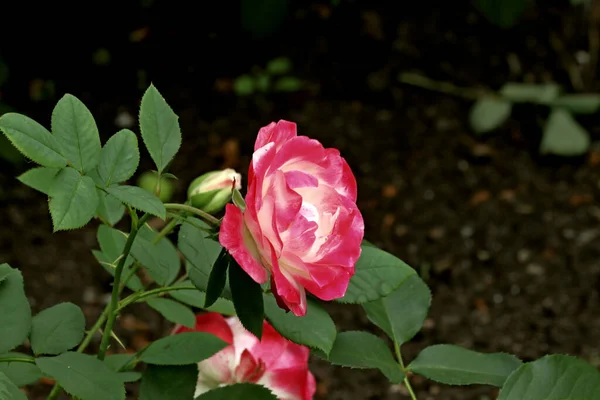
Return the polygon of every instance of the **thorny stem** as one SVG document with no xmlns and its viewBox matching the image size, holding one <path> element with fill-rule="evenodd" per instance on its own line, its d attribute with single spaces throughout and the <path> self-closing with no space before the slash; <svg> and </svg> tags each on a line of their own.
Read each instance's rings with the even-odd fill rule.
<svg viewBox="0 0 600 400">
<path fill-rule="evenodd" d="M 189 205 L 184 204 L 170 203 L 165 203 L 164 205 L 166 209 L 169 209 L 185 211 L 194 214 L 202 219 L 206 222 L 216 227 L 220 225 L 219 219 L 204 211 Z"/>
<path fill-rule="evenodd" d="M 95 333 L 99 331 L 104 323 L 107 319 L 110 309 L 111 303 L 108 303 L 103 311 L 91 329 L 87 331 L 86 335 L 81 343 L 77 349 L 77 352 L 82 353 L 84 352 L 91 342 Z M 119 291 L 119 295 L 129 280 L 135 273 L 140 264 L 136 263 L 131 269 L 128 275 L 124 277 L 120 286 Z M 62 390 L 62 387 L 56 383 L 53 388 L 48 397 L 47 400 L 55 400 L 58 396 Z M 126 260 L 127 256 L 122 255 L 119 260 L 119 262 L 122 260 Z M 141 222 L 143 224 L 145 220 Z"/>
<path fill-rule="evenodd" d="M 153 242 L 154 246 L 156 244 L 163 238 L 167 235 L 174 229 L 178 222 L 177 218 L 173 218 L 160 232 L 156 237 Z"/>
<path fill-rule="evenodd" d="M 115 272 L 113 286 L 107 319 L 98 354 L 98 359 L 104 360 L 109 343 L 113 326 L 117 315 L 116 311 L 118 306 L 119 301 L 120 285 L 122 272 L 127 258 L 130 252 L 131 248 L 139 230 L 150 216 L 150 214 L 146 214 L 140 218 L 137 224 L 132 221 L 132 225 L 131 230 L 124 248 L 123 253 L 117 265 Z"/>
<path fill-rule="evenodd" d="M 473 88 L 465 88 L 459 87 L 447 82 L 436 81 L 421 75 L 413 73 L 402 73 L 398 76 L 398 80 L 403 83 L 422 88 L 458 97 L 469 100 L 477 100 L 485 96 L 494 96 L 495 93 Z"/>
<path fill-rule="evenodd" d="M 131 295 L 121 301 L 116 311 L 120 311 L 122 309 L 135 302 L 146 299 L 156 297 L 164 293 L 175 291 L 184 290 L 198 290 L 195 286 L 182 286 L 171 286 L 158 288 L 144 292 L 138 292 Z"/>
<path fill-rule="evenodd" d="M 401 353 L 399 344 L 396 342 L 394 342 L 394 350 L 402 371 L 405 373 L 405 368 Z M 412 400 L 417 400 L 417 398 L 413 389 L 411 385 L 407 375 L 405 375 L 404 380 L 404 384 L 406 387 L 410 395 L 411 399 Z"/>
</svg>

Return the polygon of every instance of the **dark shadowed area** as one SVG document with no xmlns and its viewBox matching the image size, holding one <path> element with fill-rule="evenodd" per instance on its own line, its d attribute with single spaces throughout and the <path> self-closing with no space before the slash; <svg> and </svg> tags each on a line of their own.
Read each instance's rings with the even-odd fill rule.
<svg viewBox="0 0 600 400">
<path fill-rule="evenodd" d="M 49 128 L 53 105 L 65 93 L 72 93 L 89 106 L 100 128 L 102 142 L 135 119 L 143 91 L 152 81 L 180 117 L 184 145 L 169 170 L 178 177 L 174 199 L 183 203 L 188 183 L 203 172 L 230 166 L 245 174 L 259 127 L 280 119 L 296 121 L 300 134 L 316 138 L 327 147 L 338 147 L 358 178 L 359 206 L 366 220 L 366 238 L 412 265 L 432 288 L 433 302 L 424 329 L 402 350 L 408 362 L 424 347 L 434 343 L 451 343 L 486 352 L 507 351 L 529 361 L 548 352 L 577 355 L 596 365 L 600 365 L 600 148 L 593 145 L 587 155 L 569 158 L 539 155 L 542 111 L 527 105 L 515 108 L 511 119 L 489 135 L 475 136 L 468 123 L 472 101 L 399 82 L 398 74 L 410 72 L 461 87 L 498 89 L 504 82 L 557 82 L 569 92 L 600 90 L 595 67 L 599 52 L 589 37 L 599 6 L 571 6 L 568 1 L 550 1 L 527 10 L 511 29 L 495 26 L 471 2 L 411 2 L 405 6 L 383 1 L 257 1 L 196 3 L 143 0 L 135 2 L 102 2 L 65 5 L 10 2 L 2 10 L 0 57 L 8 73 L 0 88 L 1 113 L 10 109 L 30 116 Z M 92 324 L 107 302 L 111 279 L 89 251 L 98 247 L 95 235 L 98 220 L 80 230 L 53 234 L 46 197 L 14 179 L 32 164 L 14 157 L 3 140 L 0 177 L 0 260 L 22 270 L 34 313 L 64 300 L 80 304 Z M 408 399 L 404 388 L 390 386 L 378 371 L 341 369 L 314 359 L 311 366 L 318 382 L 317 399 Z M 129 308 L 117 323 L 117 332 L 129 348 L 138 349 L 169 332 L 172 326 L 146 305 Z M 291 86 L 301 83 L 297 91 L 258 91 L 246 97 L 236 93 L 236 76 L 259 73 L 269 61 L 280 56 L 291 60 Z M 412 377 L 419 399 L 492 400 L 498 392 L 490 387 L 447 387 Z M 340 330 L 368 328 L 383 337 L 383 333 L 370 325 L 361 308 L 331 304 L 327 306 Z M 600 119 L 592 115 L 577 118 L 596 142 L 600 136 Z M 28 389 L 29 399 L 44 399 L 52 384 L 44 381 Z M 145 149 L 136 176 L 154 167 Z"/>
</svg>

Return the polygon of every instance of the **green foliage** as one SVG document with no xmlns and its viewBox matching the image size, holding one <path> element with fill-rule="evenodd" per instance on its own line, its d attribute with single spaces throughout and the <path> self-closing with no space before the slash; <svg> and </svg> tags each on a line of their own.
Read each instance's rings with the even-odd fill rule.
<svg viewBox="0 0 600 400">
<path fill-rule="evenodd" d="M 141 379 L 141 373 L 129 371 L 125 369 L 128 364 L 133 360 L 135 356 L 130 354 L 116 354 L 107 356 L 104 360 L 104 363 L 108 365 L 110 369 L 117 373 L 122 382 L 135 382 Z M 133 363 L 129 365 L 135 365 Z"/>
<path fill-rule="evenodd" d="M 20 387 L 32 384 L 36 382 L 42 378 L 43 374 L 35 364 L 19 362 L 4 363 L 0 362 L 0 372 L 6 375 L 10 381 L 14 383 L 16 386 Z M 8 352 L 10 353 L 0 354 L 0 358 L 7 357 L 28 357 L 27 355 L 15 352 Z"/>
<path fill-rule="evenodd" d="M 307 298 L 307 312 L 305 316 L 299 317 L 285 311 L 278 306 L 272 295 L 264 295 L 264 306 L 266 318 L 271 324 L 280 334 L 293 342 L 320 350 L 328 356 L 335 341 L 337 333 L 335 325 L 333 321 L 327 312 L 313 300 Z"/>
<path fill-rule="evenodd" d="M 125 207 L 122 202 L 113 196 L 98 188 L 97 192 L 99 200 L 98 206 L 96 210 L 96 216 L 100 218 L 103 223 L 113 226 L 122 219 L 125 213 Z"/>
<path fill-rule="evenodd" d="M 142 137 L 147 149 L 156 166 L 159 173 L 161 173 L 176 154 L 181 144 L 181 133 L 177 116 L 172 110 L 160 93 L 153 85 L 150 85 L 144 94 L 141 103 L 140 114 L 139 118 Z"/>
<path fill-rule="evenodd" d="M 230 258 L 229 271 L 229 281 L 231 289 L 233 302 L 237 316 L 244 327 L 250 332 L 260 339 L 262 335 L 264 316 L 264 305 L 261 285 L 254 281 L 239 265 L 233 258 Z"/>
<path fill-rule="evenodd" d="M 238 383 L 231 385 L 211 390 L 195 398 L 195 400 L 277 400 L 277 397 L 269 390 L 263 386 L 249 383 Z"/>
<path fill-rule="evenodd" d="M 137 181 L 137 185 L 147 191 L 154 194 L 159 179 L 158 174 L 154 171 L 147 171 L 140 175 Z M 165 173 L 166 174 L 161 174 L 159 188 L 160 186 L 160 192 L 158 198 L 163 202 L 167 202 L 173 197 L 174 187 L 169 178 L 175 177 L 171 174 Z"/>
<path fill-rule="evenodd" d="M 576 114 L 595 114 L 600 108 L 600 94 L 594 94 L 568 94 L 562 95 L 557 98 L 551 103 L 552 107 L 561 108 Z"/>
<path fill-rule="evenodd" d="M 125 234 L 119 230 L 113 229 L 105 225 L 99 225 L 97 233 L 97 240 L 102 251 L 92 250 L 93 254 L 98 261 L 110 274 L 114 276 L 117 263 L 124 249 L 127 238 Z M 134 291 L 143 289 L 143 285 L 138 277 L 133 275 L 125 285 Z M 127 277 L 130 273 L 130 269 L 135 259 L 130 254 L 125 261 L 122 275 Z"/>
<path fill-rule="evenodd" d="M 475 132 L 480 134 L 488 132 L 497 128 L 503 124 L 510 116 L 513 104 L 505 100 L 492 97 L 479 99 L 471 109 L 469 119 L 470 125 Z"/>
<path fill-rule="evenodd" d="M 175 247 L 168 238 L 164 238 L 155 243 L 158 233 L 145 224 L 140 230 L 133 244 L 131 251 L 136 260 L 146 267 L 148 273 L 153 280 L 162 286 L 168 285 L 176 279 L 181 267 L 179 256 Z"/>
<path fill-rule="evenodd" d="M 600 374 L 597 369 L 582 360 L 567 355 L 549 355 L 535 361 L 524 364 L 510 375 L 501 390 L 497 400 L 583 400 L 600 398 Z"/>
<path fill-rule="evenodd" d="M 510 82 L 503 85 L 499 92 L 500 96 L 507 100 L 512 102 L 527 103 L 549 104 L 559 96 L 561 87 L 554 83 L 533 84 L 527 83 L 520 83 Z"/>
<path fill-rule="evenodd" d="M 539 151 L 543 154 L 554 154 L 564 156 L 578 156 L 586 153 L 590 145 L 590 138 L 588 132 L 582 127 L 577 122 L 568 111 L 558 108 L 553 108 L 546 123 Z"/>
<path fill-rule="evenodd" d="M 249 96 L 257 92 L 269 93 L 270 92 L 296 92 L 304 89 L 304 82 L 297 77 L 288 75 L 292 69 L 292 64 L 291 60 L 285 57 L 278 57 L 269 61 L 264 69 L 257 66 L 252 74 L 243 74 L 235 78 L 233 85 L 234 92 L 239 96 Z"/>
<path fill-rule="evenodd" d="M 406 368 L 415 373 L 444 384 L 457 385 L 486 384 L 501 387 L 512 372 L 521 366 L 522 362 L 512 355 L 501 353 L 479 353 L 453 345 L 440 344 L 431 346 L 424 349 L 413 362 Z"/>
<path fill-rule="evenodd" d="M 208 307 L 215 303 L 222 293 L 225 287 L 227 279 L 227 272 L 230 261 L 230 257 L 224 248 L 223 248 L 213 266 L 209 277 L 207 290 L 206 293 L 205 307 Z"/>
<path fill-rule="evenodd" d="M 208 237 L 208 233 L 197 228 L 196 226 L 205 227 L 209 227 L 197 218 L 189 218 L 181 227 L 178 236 L 178 247 L 188 262 L 188 275 L 193 284 L 199 289 L 205 292 L 207 291 L 211 271 L 222 249 L 220 244 Z"/>
<path fill-rule="evenodd" d="M 94 169 L 98 163 L 100 157 L 101 147 L 99 133 L 94 119 L 91 113 L 83 103 L 78 99 L 70 94 L 66 94 L 57 103 L 52 113 L 52 132 L 54 136 L 60 144 L 64 155 L 71 166 L 83 174 Z"/>
<path fill-rule="evenodd" d="M 49 191 L 49 206 L 52 219 L 54 232 L 61 230 L 66 230 L 80 228 L 89 222 L 95 215 L 99 200 L 93 180 L 88 176 L 83 176 L 77 171 L 70 166 L 61 170 L 55 177 Z"/>
<path fill-rule="evenodd" d="M 370 321 L 381 328 L 395 342 L 399 344 L 405 343 L 414 337 L 422 327 L 428 312 L 431 301 L 431 295 L 429 289 L 420 277 L 415 274 L 409 277 L 393 292 L 387 296 L 375 301 L 362 304 Z"/>
<path fill-rule="evenodd" d="M 60 170 L 56 168 L 36 167 L 31 169 L 20 175 L 17 179 L 22 183 L 36 190 L 48 195 L 54 178 Z"/>
<path fill-rule="evenodd" d="M 0 399 L 5 400 L 27 400 L 26 396 L 18 388 L 4 373 L 0 372 Z"/>
<path fill-rule="evenodd" d="M 123 383 L 118 374 L 110 369 L 108 365 L 93 356 L 74 352 L 68 352 L 54 357 L 44 357 L 36 359 L 36 364 L 45 375 L 54 379 L 70 394 L 85 400 L 125 400 L 125 391 Z"/>
<path fill-rule="evenodd" d="M 205 309 L 208 311 L 212 311 L 227 315 L 235 315 L 235 310 L 232 302 L 223 298 L 219 298 L 214 304 L 209 307 L 205 307 L 205 292 L 198 290 L 182 290 L 169 292 L 172 297 L 180 302 L 196 308 Z M 191 281 L 187 280 L 173 286 L 181 286 L 188 287 L 192 285 Z"/>
<path fill-rule="evenodd" d="M 121 183 L 132 177 L 138 166 L 140 157 L 137 138 L 135 134 L 129 130 L 123 129 L 112 136 L 106 143 L 102 149 L 100 160 L 97 169 L 98 175 L 102 181 L 104 186 L 107 187 L 114 183 Z"/>
<path fill-rule="evenodd" d="M 39 313 L 33 318 L 30 337 L 31 347 L 36 355 L 43 354 L 49 354 L 53 355 L 62 353 L 76 346 L 83 338 L 85 327 L 85 318 L 80 308 L 72 303 L 61 303 L 44 310 Z"/>
<path fill-rule="evenodd" d="M 0 354 L 8 352 L 23 343 L 28 337 L 31 327 L 31 310 L 23 286 L 23 279 L 20 271 L 13 269 L 7 264 L 0 264 L 0 271 L 4 278 L 0 283 Z"/>
<path fill-rule="evenodd" d="M 289 58 L 283 57 L 278 57 L 273 59 L 268 62 L 266 66 L 266 70 L 269 74 L 274 75 L 284 75 L 292 71 L 292 64 Z"/>
<path fill-rule="evenodd" d="M 301 90 L 303 86 L 303 82 L 299 78 L 288 76 L 290 77 L 283 77 L 277 80 L 274 86 L 274 91 L 279 92 L 296 92 Z"/>
<path fill-rule="evenodd" d="M 123 185 L 124 186 L 113 186 L 106 188 L 107 192 L 125 204 L 142 211 L 156 216 L 162 219 L 166 219 L 166 210 L 160 199 L 153 194 L 139 187 Z"/>
<path fill-rule="evenodd" d="M 279 27 L 283 22 L 288 10 L 289 0 L 242 0 L 241 5 L 241 19 L 242 27 L 258 38 L 262 38 L 270 35 L 276 32 Z"/>
<path fill-rule="evenodd" d="M 370 333 L 358 331 L 339 332 L 329 355 L 328 359 L 332 364 L 346 367 L 366 369 L 378 369 L 387 377 L 389 381 L 396 384 L 400 383 L 404 379 L 404 375 L 384 341 Z"/>
<path fill-rule="evenodd" d="M 194 364 L 206 359 L 217 353 L 228 345 L 226 342 L 211 334 L 203 332 L 185 332 L 175 335 L 165 337 L 154 342 L 141 352 L 140 360 L 149 364 L 162 365 L 179 365 Z"/>
<path fill-rule="evenodd" d="M 370 246 L 362 246 L 362 252 L 360 257 L 355 266 L 355 274 L 351 279 L 347 290 L 345 296 L 338 300 L 343 303 L 350 303 L 361 304 L 370 301 L 374 301 L 391 293 L 397 288 L 410 276 L 416 273 L 412 268 L 396 257 L 380 249 Z"/>
<path fill-rule="evenodd" d="M 172 366 L 167 366 L 149 365 L 143 374 L 140 389 L 140 400 L 174 400 L 193 399 L 197 382 L 198 373 L 198 369 L 197 365 L 191 364 L 190 365 Z"/>
<path fill-rule="evenodd" d="M 491 22 L 503 28 L 508 28 L 516 24 L 529 4 L 529 0 L 476 0 L 475 2 L 476 6 L 480 9 Z"/>
<path fill-rule="evenodd" d="M 170 299 L 164 298 L 152 298 L 147 300 L 147 304 L 161 314 L 168 320 L 174 323 L 183 325 L 192 329 L 195 325 L 195 316 L 190 308 L 180 303 Z"/>
<path fill-rule="evenodd" d="M 60 144 L 54 136 L 45 128 L 30 118 L 20 114 L 14 113 L 6 113 L 0 117 L 0 129 L 17 149 L 25 156 L 35 162 L 43 166 L 51 168 L 61 168 L 67 165 L 67 160 L 63 154 L 63 150 Z"/>
</svg>

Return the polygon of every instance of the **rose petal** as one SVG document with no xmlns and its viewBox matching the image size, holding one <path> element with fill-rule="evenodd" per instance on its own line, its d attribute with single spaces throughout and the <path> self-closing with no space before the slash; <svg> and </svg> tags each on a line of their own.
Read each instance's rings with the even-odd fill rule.
<svg viewBox="0 0 600 400">
<path fill-rule="evenodd" d="M 235 370 L 234 374 L 236 382 L 251 382 L 253 383 L 259 380 L 262 376 L 265 370 L 264 363 L 260 360 L 256 360 L 252 355 L 249 350 L 245 349 L 241 354 L 240 361 Z"/>
<path fill-rule="evenodd" d="M 246 227 L 241 210 L 234 205 L 230 203 L 226 205 L 226 212 L 220 227 L 219 240 L 220 244 L 225 247 L 242 268 L 252 279 L 261 284 L 266 282 L 268 278 L 268 272 L 260 262 L 260 255 L 255 240 Z"/>
<path fill-rule="evenodd" d="M 284 120 L 281 120 L 276 123 L 272 122 L 268 125 L 260 128 L 254 148 L 255 151 L 268 143 L 273 142 L 278 149 L 287 141 L 296 136 L 297 128 L 296 124 L 292 122 Z"/>
<path fill-rule="evenodd" d="M 233 342 L 233 335 L 228 323 L 221 314 L 212 312 L 201 314 L 196 316 L 196 323 L 194 328 L 190 328 L 180 325 L 178 325 L 172 334 L 175 334 L 187 332 L 202 332 L 211 333 L 227 343 L 232 344 Z"/>
<path fill-rule="evenodd" d="M 276 397 L 281 400 L 312 400 L 316 390 L 316 382 L 313 375 L 305 368 L 297 368 L 292 368 L 269 371 L 263 375 L 262 379 L 256 383 L 263 385 L 271 389 Z"/>
<path fill-rule="evenodd" d="M 273 277 L 271 290 L 275 292 L 293 313 L 297 316 L 302 316 L 306 314 L 306 294 L 304 288 L 284 269 L 280 267 L 278 261 L 275 256 L 273 250 L 272 261 L 272 271 Z"/>
</svg>

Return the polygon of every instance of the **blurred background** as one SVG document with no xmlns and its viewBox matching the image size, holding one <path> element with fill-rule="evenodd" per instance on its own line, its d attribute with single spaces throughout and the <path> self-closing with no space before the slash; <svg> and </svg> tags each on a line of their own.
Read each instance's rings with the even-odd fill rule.
<svg viewBox="0 0 600 400">
<path fill-rule="evenodd" d="M 327 147 L 338 147 L 353 169 L 359 184 L 359 206 L 366 220 L 366 238 L 398 256 L 419 271 L 433 291 L 433 303 L 423 331 L 403 349 L 407 361 L 431 343 L 451 343 L 486 352 L 509 351 L 528 361 L 549 352 L 577 355 L 596 365 L 600 365 L 600 146 L 598 57 L 600 48 L 600 2 L 593 0 L 484 0 L 441 2 L 241 0 L 199 3 L 156 0 L 110 1 L 96 2 L 3 2 L 0 29 L 0 113 L 14 111 L 28 115 L 49 128 L 52 109 L 64 92 L 74 94 L 93 111 L 104 142 L 121 127 L 137 131 L 137 112 L 142 93 L 152 81 L 179 116 L 184 145 L 169 170 L 178 177 L 171 200 L 184 202 L 187 186 L 194 177 L 210 170 L 232 166 L 245 176 L 258 128 L 281 118 L 298 122 L 299 134 L 315 137 Z M 33 166 L 0 137 L 0 260 L 22 270 L 34 313 L 64 300 L 81 304 L 91 323 L 104 308 L 111 279 L 92 257 L 97 220 L 82 230 L 53 234 L 45 196 L 19 183 L 15 177 Z M 379 372 L 335 368 L 315 359 L 311 367 L 318 380 L 318 399 L 407 399 L 403 388 L 390 386 Z M 118 324 L 120 335 L 132 350 L 168 333 L 171 326 L 151 309 L 142 305 L 128 309 Z M 487 387 L 444 387 L 412 377 L 419 399 L 492 400 L 498 392 Z M 370 326 L 360 307 L 329 305 L 340 331 Z M 534 84 L 509 96 L 515 104 L 502 100 L 481 101 L 510 82 Z M 42 399 L 51 386 L 46 381 L 29 388 L 29 399 Z M 590 95 L 556 104 L 558 86 L 563 93 Z M 145 152 L 134 182 L 153 165 Z"/>
</svg>

